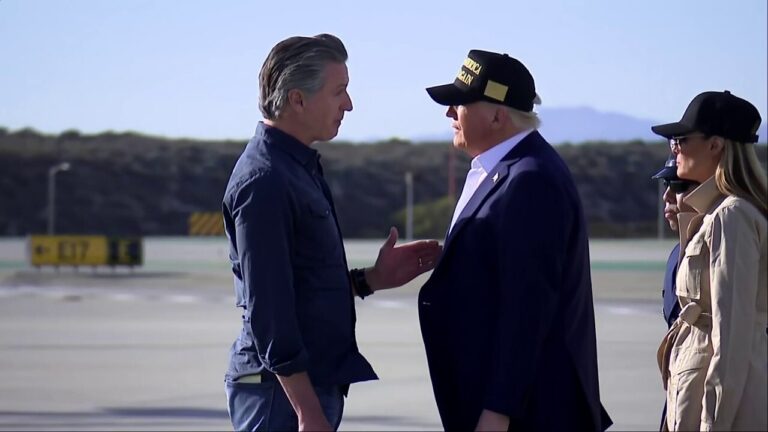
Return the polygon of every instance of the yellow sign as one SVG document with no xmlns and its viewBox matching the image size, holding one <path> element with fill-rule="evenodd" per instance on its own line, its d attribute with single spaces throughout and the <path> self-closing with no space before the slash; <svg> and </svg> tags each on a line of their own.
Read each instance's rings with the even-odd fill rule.
<svg viewBox="0 0 768 432">
<path fill-rule="evenodd" d="M 75 266 L 124 265 L 132 266 L 141 265 L 143 261 L 143 250 L 141 238 L 126 237 L 122 238 L 110 238 L 103 236 L 81 235 L 54 236 L 40 235 L 29 236 L 28 253 L 31 265 L 36 266 Z"/>
<path fill-rule="evenodd" d="M 101 236 L 55 236 L 31 235 L 29 241 L 29 250 L 30 261 L 33 266 L 50 265 L 103 265 L 107 263 L 108 247 L 107 237 Z"/>
</svg>

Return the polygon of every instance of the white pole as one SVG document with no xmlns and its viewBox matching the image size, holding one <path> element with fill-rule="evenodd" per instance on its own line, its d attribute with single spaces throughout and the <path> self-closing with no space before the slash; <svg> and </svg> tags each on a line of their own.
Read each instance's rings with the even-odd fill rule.
<svg viewBox="0 0 768 432">
<path fill-rule="evenodd" d="M 55 225 L 54 217 L 55 211 L 54 207 L 55 199 L 55 180 L 54 180 L 56 172 L 55 167 L 49 168 L 48 177 L 48 218 L 47 235 L 53 235 L 54 231 L 54 223 Z"/>
<path fill-rule="evenodd" d="M 63 162 L 50 168 L 48 172 L 48 224 L 47 231 L 48 235 L 53 235 L 55 232 L 55 177 L 58 172 L 69 170 L 70 166 L 69 162 Z"/>
<path fill-rule="evenodd" d="M 406 194 L 406 231 L 405 236 L 407 241 L 413 240 L 413 175 L 411 171 L 407 171 L 405 174 Z"/>
</svg>

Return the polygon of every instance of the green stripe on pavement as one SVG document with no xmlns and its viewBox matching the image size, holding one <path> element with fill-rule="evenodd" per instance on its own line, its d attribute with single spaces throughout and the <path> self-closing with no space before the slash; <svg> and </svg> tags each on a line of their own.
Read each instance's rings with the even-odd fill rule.
<svg viewBox="0 0 768 432">
<path fill-rule="evenodd" d="M 594 270 L 612 270 L 619 271 L 623 270 L 638 271 L 664 271 L 666 267 L 666 262 L 660 261 L 592 261 L 590 267 Z"/>
</svg>

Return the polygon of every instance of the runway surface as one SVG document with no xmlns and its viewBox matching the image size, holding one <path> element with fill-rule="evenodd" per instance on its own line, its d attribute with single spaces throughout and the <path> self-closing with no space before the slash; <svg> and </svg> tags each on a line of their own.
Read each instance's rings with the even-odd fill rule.
<svg viewBox="0 0 768 432">
<path fill-rule="evenodd" d="M 23 239 L 0 239 L 0 430 L 230 430 L 222 384 L 228 348 L 239 330 L 239 311 L 233 307 L 231 279 L 226 259 L 226 244 L 223 239 L 145 238 L 146 265 L 136 270 L 81 269 L 37 270 L 27 267 Z M 596 241 L 591 244 L 602 400 L 616 423 L 612 430 L 654 430 L 658 426 L 663 394 L 654 354 L 665 329 L 659 298 L 666 257 L 673 244 L 669 241 Z M 415 297 L 426 275 L 404 287 L 378 293 L 364 301 L 357 300 L 358 318 L 357 332 L 360 348 L 380 375 L 380 381 L 352 385 L 341 430 L 437 430 L 441 427 L 432 395 L 418 323 Z M 374 261 L 380 242 L 351 241 L 346 244 L 351 266 L 364 266 Z"/>
</svg>

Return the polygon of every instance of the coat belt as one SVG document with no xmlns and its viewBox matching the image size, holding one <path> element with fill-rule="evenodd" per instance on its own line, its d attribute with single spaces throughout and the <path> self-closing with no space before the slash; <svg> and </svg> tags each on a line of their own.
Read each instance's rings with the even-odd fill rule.
<svg viewBox="0 0 768 432">
<path fill-rule="evenodd" d="M 684 325 L 701 328 L 711 328 L 711 323 L 712 319 L 711 314 L 703 313 L 700 305 L 696 303 L 692 302 L 684 306 L 681 311 L 678 318 L 669 329 L 659 347 L 657 353 L 657 362 L 661 375 L 664 389 L 666 390 L 669 376 L 669 365 L 672 349 L 675 345 L 676 340 Z"/>
</svg>

